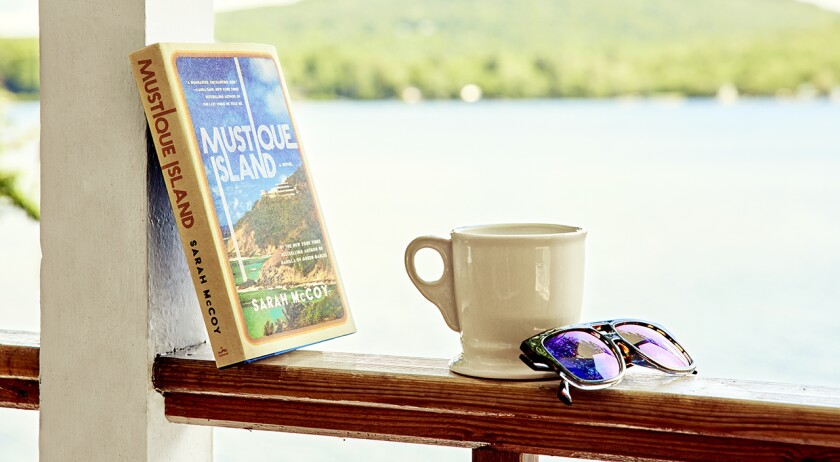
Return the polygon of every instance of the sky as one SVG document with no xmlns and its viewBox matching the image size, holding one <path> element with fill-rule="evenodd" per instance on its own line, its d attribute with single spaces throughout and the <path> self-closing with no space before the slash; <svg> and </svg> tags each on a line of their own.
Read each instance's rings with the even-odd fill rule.
<svg viewBox="0 0 840 462">
<path fill-rule="evenodd" d="M 36 36 L 38 32 L 38 4 L 37 0 L 0 0 L 0 37 L 29 37 Z"/>
<path fill-rule="evenodd" d="M 38 35 L 38 0 L 0 0 L 0 37 L 34 37 Z M 214 0 L 214 11 L 228 11 L 252 8 L 264 6 L 296 3 L 301 0 Z"/>
</svg>

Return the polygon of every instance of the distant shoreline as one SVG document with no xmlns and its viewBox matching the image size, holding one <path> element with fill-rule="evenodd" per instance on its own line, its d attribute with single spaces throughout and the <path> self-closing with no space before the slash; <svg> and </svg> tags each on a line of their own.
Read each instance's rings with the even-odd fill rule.
<svg viewBox="0 0 840 462">
<path fill-rule="evenodd" d="M 606 103 L 629 104 L 677 104 L 694 102 L 719 104 L 723 105 L 754 102 L 776 102 L 784 104 L 840 104 L 840 96 L 822 95 L 805 98 L 768 96 L 764 95 L 755 96 L 749 95 L 741 96 L 730 102 L 724 102 L 713 96 L 676 96 L 672 95 L 652 96 L 639 96 L 630 95 L 622 96 L 583 98 L 579 97 L 538 98 L 488 98 L 475 102 L 465 102 L 457 98 L 424 99 L 416 102 L 409 103 L 397 98 L 369 99 L 336 98 L 328 99 L 296 97 L 292 100 L 297 104 L 322 104 L 337 103 L 360 104 L 402 103 L 408 105 L 461 104 L 467 105 L 476 104 L 491 104 L 517 102 L 543 102 L 550 103 L 557 102 Z M 30 94 L 20 98 L 14 96 L 6 101 L 6 105 L 29 104 L 40 104 L 39 94 Z M 3 107 L 0 103 L 0 112 Z"/>
</svg>

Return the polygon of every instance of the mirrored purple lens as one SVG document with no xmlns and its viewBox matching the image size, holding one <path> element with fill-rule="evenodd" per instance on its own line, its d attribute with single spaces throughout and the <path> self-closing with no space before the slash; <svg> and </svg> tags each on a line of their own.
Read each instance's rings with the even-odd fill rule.
<svg viewBox="0 0 840 462">
<path fill-rule="evenodd" d="M 684 369 L 689 365 L 690 361 L 686 356 L 674 343 L 658 332 L 648 327 L 637 324 L 623 324 L 615 326 L 615 329 L 624 340 L 631 343 L 649 358 L 654 361 L 665 367 L 677 369 Z"/>
<path fill-rule="evenodd" d="M 568 331 L 544 340 L 544 344 L 548 352 L 571 373 L 580 379 L 590 381 L 600 381 L 607 380 L 617 377 L 620 372 L 620 365 L 619 360 L 604 342 L 593 335 L 583 331 Z"/>
</svg>

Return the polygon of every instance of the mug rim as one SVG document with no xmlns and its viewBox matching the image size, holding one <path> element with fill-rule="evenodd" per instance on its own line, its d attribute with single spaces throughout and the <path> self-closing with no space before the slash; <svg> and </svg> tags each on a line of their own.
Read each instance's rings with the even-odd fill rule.
<svg viewBox="0 0 840 462">
<path fill-rule="evenodd" d="M 487 239 L 509 239 L 513 238 L 522 239 L 572 238 L 584 236 L 587 232 L 584 228 L 576 226 L 546 223 L 500 223 L 496 224 L 486 224 L 462 226 L 454 228 L 450 233 L 454 236 L 463 236 L 472 238 Z M 543 227 L 548 232 L 522 233 L 494 233 L 493 230 L 500 230 L 514 228 L 519 227 Z M 485 230 L 482 232 L 475 232 L 478 230 Z"/>
</svg>

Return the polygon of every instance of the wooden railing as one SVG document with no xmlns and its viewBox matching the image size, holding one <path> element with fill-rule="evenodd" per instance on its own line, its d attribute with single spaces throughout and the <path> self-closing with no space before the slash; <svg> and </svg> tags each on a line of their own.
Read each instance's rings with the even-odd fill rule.
<svg viewBox="0 0 840 462">
<path fill-rule="evenodd" d="M 156 359 L 154 367 L 154 386 L 164 395 L 167 418 L 172 422 L 454 446 L 473 448 L 473 461 L 537 460 L 534 454 L 617 460 L 840 460 L 840 389 L 717 379 L 699 376 L 675 378 L 632 370 L 620 385 L 598 392 L 575 392 L 575 405 L 568 407 L 556 401 L 557 381 L 517 382 L 472 379 L 449 373 L 445 360 L 300 351 L 225 370 L 217 370 L 207 347 L 200 347 Z M 0 406 L 37 409 L 37 339 L 31 334 L 0 333 Z"/>
<path fill-rule="evenodd" d="M 34 333 L 0 330 L 0 407 L 23 409 L 38 409 L 39 405 L 39 335 Z"/>
</svg>

